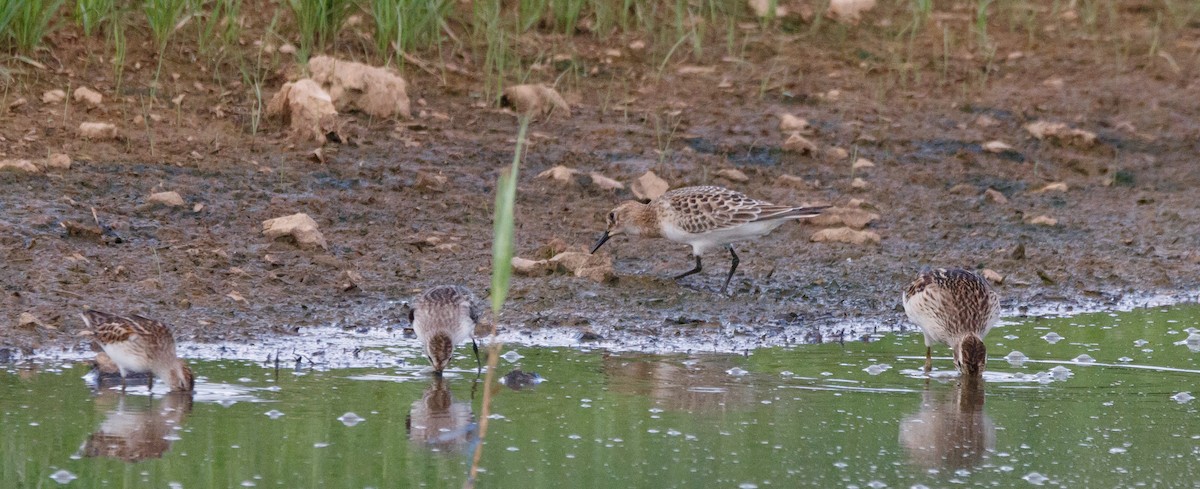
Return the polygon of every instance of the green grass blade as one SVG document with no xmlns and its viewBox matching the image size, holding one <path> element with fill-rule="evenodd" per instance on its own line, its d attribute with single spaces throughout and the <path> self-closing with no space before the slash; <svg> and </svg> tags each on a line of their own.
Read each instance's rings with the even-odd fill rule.
<svg viewBox="0 0 1200 489">
<path fill-rule="evenodd" d="M 518 131 L 516 147 L 511 167 L 502 173 L 497 186 L 494 219 L 493 264 L 491 299 L 493 312 L 498 315 L 505 301 L 510 284 L 512 270 L 511 265 L 514 243 L 515 198 L 520 164 L 529 122 L 529 117 L 522 117 Z"/>
</svg>

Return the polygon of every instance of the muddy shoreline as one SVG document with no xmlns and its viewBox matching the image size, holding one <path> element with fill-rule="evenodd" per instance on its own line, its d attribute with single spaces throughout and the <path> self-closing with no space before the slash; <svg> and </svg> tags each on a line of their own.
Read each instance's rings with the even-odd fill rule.
<svg viewBox="0 0 1200 489">
<path fill-rule="evenodd" d="M 502 322 L 515 330 L 559 329 L 623 338 L 667 339 L 687 332 L 732 331 L 798 342 L 828 341 L 843 324 L 859 337 L 867 330 L 908 329 L 899 306 L 900 290 L 922 265 L 991 269 L 1001 275 L 1005 311 L 1119 307 L 1156 295 L 1191 302 L 1200 286 L 1200 210 L 1193 192 L 1200 184 L 1200 107 L 1197 57 L 1177 56 L 1173 69 L 1156 58 L 1131 64 L 1107 61 L 1108 42 L 1027 45 L 1025 33 L 999 31 L 992 39 L 1002 56 L 987 64 L 987 83 L 977 82 L 981 61 L 968 53 L 942 56 L 937 38 L 925 35 L 912 66 L 923 82 L 901 81 L 883 59 L 849 52 L 884 53 L 895 47 L 886 38 L 857 38 L 820 44 L 781 35 L 751 46 L 740 59 L 695 59 L 705 69 L 661 68 L 618 44 L 615 58 L 596 40 L 574 53 L 577 63 L 598 67 L 559 85 L 573 113 L 535 121 L 517 192 L 517 255 L 537 259 L 556 240 L 578 250 L 594 242 L 611 207 L 632 197 L 629 184 L 651 170 L 675 187 L 717 183 L 777 203 L 855 206 L 880 216 L 864 228 L 882 237 L 879 244 L 810 242 L 822 225 L 791 224 L 756 242 L 737 246 L 742 263 L 726 297 L 717 293 L 729 262 L 720 252 L 705 256 L 705 272 L 677 282 L 668 278 L 692 266 L 687 247 L 662 241 L 615 238 L 601 251 L 614 257 L 615 280 L 601 283 L 564 274 L 515 278 Z M 74 346 L 83 308 L 146 314 L 174 325 L 183 340 L 212 343 L 288 337 L 300 327 L 377 328 L 404 323 L 402 301 L 435 284 L 460 283 L 486 297 L 490 280 L 492 192 L 499 169 L 511 160 L 517 123 L 512 111 L 480 103 L 477 77 L 406 72 L 417 114 L 413 120 L 387 121 L 346 115 L 351 144 L 324 146 L 323 163 L 310 156 L 314 146 L 287 140 L 279 122 L 267 122 L 265 134 L 249 135 L 244 116 L 219 118 L 211 108 L 225 105 L 234 114 L 248 102 L 211 90 L 189 91 L 204 75 L 180 69 L 161 96 L 189 93 L 179 108 L 149 107 L 161 121 L 143 128 L 126 123 L 138 102 L 119 99 L 96 109 L 70 111 L 36 102 L 42 90 L 84 76 L 103 93 L 112 87 L 100 66 L 36 77 L 14 93 L 34 101 L 11 109 L 0 128 L 8 157 L 41 158 L 54 151 L 71 155 L 71 169 L 40 172 L 0 171 L 0 346 L 26 351 Z M 330 246 L 325 251 L 261 236 L 262 221 L 299 212 L 312 215 Z M 786 148 L 779 113 L 807 118 L 815 153 Z M 1027 126 L 1036 121 L 1060 122 L 1096 135 L 1091 144 L 1036 137 Z M 122 121 L 123 138 L 113 141 L 81 141 L 71 129 L 92 118 Z M 625 189 L 604 191 L 586 176 L 564 183 L 535 176 L 558 165 L 617 179 Z M 150 193 L 177 191 L 186 204 L 176 208 L 147 202 Z M 1185 28 L 1169 47 L 1200 43 L 1200 28 Z M 145 84 L 145 72 L 130 74 L 124 92 Z M 71 232 L 69 226 L 95 223 L 101 233 Z M 1010 149 L 986 151 L 990 141 L 1003 141 Z M 533 76 L 553 81 L 556 67 Z M 745 178 L 716 175 L 737 168 Z M 853 168 L 860 157 L 874 166 Z"/>
</svg>

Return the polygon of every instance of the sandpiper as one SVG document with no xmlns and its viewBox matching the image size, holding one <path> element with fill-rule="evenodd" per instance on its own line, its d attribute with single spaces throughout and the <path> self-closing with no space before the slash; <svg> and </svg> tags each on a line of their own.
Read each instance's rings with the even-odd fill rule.
<svg viewBox="0 0 1200 489">
<path fill-rule="evenodd" d="M 122 316 L 88 309 L 81 315 L 88 330 L 81 333 L 92 337 L 117 366 L 121 373 L 123 391 L 125 387 L 124 377 L 133 373 L 147 373 L 151 376 L 148 386 L 152 389 L 154 376 L 164 380 L 172 391 L 191 392 L 194 388 L 194 377 L 190 368 L 176 356 L 176 344 L 170 329 L 161 322 L 138 315 Z"/>
<path fill-rule="evenodd" d="M 923 330 L 927 347 L 925 373 L 932 369 L 931 347 L 935 343 L 945 344 L 953 349 L 955 367 L 965 376 L 976 377 L 981 375 L 986 365 L 986 349 L 982 339 L 999 320 L 999 297 L 984 278 L 970 271 L 955 268 L 945 269 L 922 269 L 917 278 L 904 290 L 903 305 L 907 316 Z"/>
<path fill-rule="evenodd" d="M 727 248 L 731 255 L 731 266 L 721 290 L 724 294 L 739 262 L 733 243 L 757 238 L 769 233 L 787 221 L 817 216 L 829 206 L 799 207 L 777 205 L 751 198 L 739 192 L 716 186 L 681 187 L 670 191 L 647 203 L 628 201 L 621 204 L 607 215 L 607 228 L 592 248 L 590 253 L 595 253 L 611 237 L 622 234 L 649 237 L 663 237 L 672 241 L 692 245 L 695 268 L 674 277 L 678 280 L 701 271 L 701 255 L 707 250 L 719 247 Z"/>
<path fill-rule="evenodd" d="M 409 318 L 415 333 L 422 344 L 426 355 L 430 360 L 435 372 L 440 374 L 450 362 L 454 347 L 467 339 L 471 340 L 477 363 L 481 367 L 477 345 L 474 338 L 474 332 L 480 315 L 479 300 L 467 289 L 461 286 L 451 285 L 432 287 L 415 300 L 409 312 Z"/>
</svg>

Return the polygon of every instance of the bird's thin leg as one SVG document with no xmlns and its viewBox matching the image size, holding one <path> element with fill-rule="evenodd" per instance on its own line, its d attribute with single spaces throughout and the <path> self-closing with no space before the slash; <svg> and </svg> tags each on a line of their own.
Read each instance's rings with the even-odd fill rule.
<svg viewBox="0 0 1200 489">
<path fill-rule="evenodd" d="M 123 394 L 126 390 L 126 377 L 124 373 L 125 372 L 122 372 L 121 379 L 121 391 Z"/>
<path fill-rule="evenodd" d="M 927 346 L 926 357 L 926 361 L 924 370 L 927 375 L 931 370 L 932 366 L 931 347 Z"/>
<path fill-rule="evenodd" d="M 683 273 L 674 277 L 675 281 L 691 275 L 698 273 L 702 271 L 701 257 L 699 255 L 695 255 L 695 267 L 691 270 Z"/>
<path fill-rule="evenodd" d="M 153 373 L 148 373 L 148 382 L 147 387 L 148 385 L 148 391 L 152 392 L 154 381 L 154 377 Z"/>
<path fill-rule="evenodd" d="M 473 349 L 477 362 L 477 373 L 481 372 L 482 366 L 476 341 L 472 337 L 472 343 Z"/>
<path fill-rule="evenodd" d="M 729 283 L 739 264 L 739 259 L 731 244 L 726 246 L 729 251 L 731 255 L 731 267 L 721 290 L 722 294 L 725 294 Z"/>
</svg>

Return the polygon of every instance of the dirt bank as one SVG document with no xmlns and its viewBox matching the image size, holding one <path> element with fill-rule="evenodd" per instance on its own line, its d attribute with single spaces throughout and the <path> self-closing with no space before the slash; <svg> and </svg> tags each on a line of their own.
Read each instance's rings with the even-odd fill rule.
<svg viewBox="0 0 1200 489">
<path fill-rule="evenodd" d="M 763 334 L 785 333 L 808 342 L 828 338 L 813 327 L 849 323 L 900 325 L 899 290 L 923 264 L 993 269 L 1005 278 L 999 288 L 1009 309 L 1053 303 L 1104 302 L 1147 293 L 1186 294 L 1200 286 L 1200 206 L 1195 205 L 1200 147 L 1200 24 L 1185 27 L 1154 55 L 1137 51 L 1113 56 L 1123 39 L 1145 39 L 1154 12 L 1120 10 L 1127 31 L 1085 37 L 1082 29 L 1041 33 L 1035 43 L 1021 30 L 993 29 L 995 56 L 985 61 L 965 46 L 944 54 L 940 30 L 931 29 L 911 44 L 846 28 L 820 37 L 764 33 L 734 56 L 661 65 L 619 39 L 608 45 L 580 36 L 564 63 L 544 65 L 529 76 L 558 85 L 572 111 L 535 121 L 518 195 L 517 254 L 530 258 L 555 238 L 573 246 L 589 246 L 602 230 L 605 212 L 632 195 L 627 186 L 649 169 L 676 186 L 718 183 L 776 203 L 860 205 L 880 217 L 865 228 L 882 238 L 879 244 L 810 243 L 816 224 L 788 225 L 758 242 L 738 246 L 742 263 L 726 297 L 717 293 L 729 262 L 721 252 L 705 257 L 706 272 L 676 282 L 668 277 L 691 267 L 687 246 L 618 237 L 603 249 L 615 256 L 616 281 L 604 284 L 565 275 L 515 278 L 504 322 L 514 328 L 571 327 L 599 332 L 655 335 L 662 329 L 756 325 Z M 187 338 L 219 342 L 328 324 L 360 328 L 404 324 L 401 300 L 434 283 L 464 283 L 484 295 L 490 282 L 491 208 L 497 171 L 511 160 L 517 123 L 511 112 L 481 103 L 479 76 L 406 70 L 415 118 L 398 122 L 349 116 L 349 144 L 324 146 L 324 164 L 309 155 L 315 145 L 290 142 L 278 121 L 251 135 L 247 87 L 218 90 L 208 74 L 169 62 L 156 106 L 137 96 L 152 76 L 147 68 L 129 73 L 118 97 L 104 67 L 66 62 L 64 68 L 21 69 L 5 100 L 24 98 L 0 123 L 6 158 L 39 158 L 62 151 L 74 161 L 68 170 L 0 170 L 0 345 L 30 348 L 75 342 L 82 308 L 140 312 L 172 323 Z M 262 220 L 305 212 L 318 223 L 329 249 L 304 249 L 260 235 Z M 70 84 L 111 94 L 99 108 L 40 102 L 43 91 Z M 785 149 L 778 113 L 807 118 L 816 153 Z M 624 182 L 626 190 L 602 190 L 585 177 L 567 185 L 534 176 L 559 164 Z M 1095 134 L 1095 141 L 1035 137 L 1025 126 L 1038 121 L 1059 122 Z M 81 121 L 116 121 L 122 134 L 118 140 L 81 140 L 74 131 Z M 56 60 L 90 59 L 69 37 L 58 44 Z M 160 191 L 178 191 L 185 205 L 150 204 L 147 196 Z M 716 176 L 729 167 L 745 173 L 745 181 Z M 990 141 L 1001 141 L 1012 148 L 987 151 Z M 285 80 L 277 73 L 268 80 L 271 91 Z M 922 54 L 896 59 L 906 48 Z M 859 157 L 874 164 L 853 168 Z"/>
</svg>

